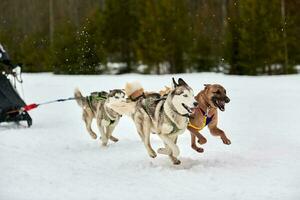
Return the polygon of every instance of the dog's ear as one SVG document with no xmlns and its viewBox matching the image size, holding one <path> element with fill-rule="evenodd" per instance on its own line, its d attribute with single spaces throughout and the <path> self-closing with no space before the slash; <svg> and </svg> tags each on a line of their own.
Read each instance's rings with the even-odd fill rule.
<svg viewBox="0 0 300 200">
<path fill-rule="evenodd" d="M 194 98 L 197 102 L 199 102 L 199 98 L 200 94 L 199 92 Z"/>
<path fill-rule="evenodd" d="M 186 82 L 181 78 L 178 79 L 178 84 L 182 86 L 188 86 Z"/>
<path fill-rule="evenodd" d="M 204 84 L 205 88 L 203 89 L 207 89 L 212 85 L 210 84 Z"/>
<path fill-rule="evenodd" d="M 173 88 L 176 88 L 178 85 L 175 80 L 173 76 L 172 78 Z"/>
</svg>

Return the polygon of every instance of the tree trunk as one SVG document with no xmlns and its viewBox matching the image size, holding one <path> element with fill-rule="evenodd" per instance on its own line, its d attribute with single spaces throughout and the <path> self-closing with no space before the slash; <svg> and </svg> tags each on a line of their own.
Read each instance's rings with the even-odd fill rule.
<svg viewBox="0 0 300 200">
<path fill-rule="evenodd" d="M 54 45 L 53 44 L 54 28 L 54 18 L 53 13 L 54 15 L 53 10 L 53 0 L 49 0 L 49 34 L 50 46 Z"/>
<path fill-rule="evenodd" d="M 282 26 L 283 37 L 284 53 L 284 58 L 283 73 L 286 74 L 288 73 L 288 63 L 289 65 L 288 56 L 287 42 L 286 27 L 286 23 L 285 6 L 285 0 L 281 0 L 281 10 Z"/>
<path fill-rule="evenodd" d="M 229 72 L 231 74 L 242 74 L 239 63 L 239 59 L 240 49 L 239 45 L 240 33 L 238 29 L 239 25 L 239 8 L 238 1 L 236 0 L 232 0 L 229 4 L 231 15 L 230 14 L 231 18 L 230 30 L 232 39 L 231 48 L 232 49 L 231 56 L 231 66 Z"/>
<path fill-rule="evenodd" d="M 159 63 L 156 63 L 156 74 L 158 74 L 159 76 L 160 72 L 160 67 Z"/>
</svg>

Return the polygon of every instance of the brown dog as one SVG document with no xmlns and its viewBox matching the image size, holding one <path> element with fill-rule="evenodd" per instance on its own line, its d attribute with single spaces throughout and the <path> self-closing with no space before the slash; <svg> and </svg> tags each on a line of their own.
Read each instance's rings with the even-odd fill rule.
<svg viewBox="0 0 300 200">
<path fill-rule="evenodd" d="M 217 127 L 218 119 L 218 109 L 224 112 L 225 108 L 225 103 L 229 103 L 230 99 L 226 96 L 226 91 L 221 85 L 215 84 L 205 84 L 204 90 L 200 91 L 195 98 L 198 103 L 199 103 L 191 116 L 190 121 L 188 125 L 188 129 L 191 134 L 191 147 L 198 152 L 201 153 L 205 150 L 203 148 L 197 147 L 195 140 L 197 136 L 199 144 L 204 144 L 208 141 L 206 139 L 199 131 L 203 129 L 207 125 L 211 134 L 215 136 L 219 136 L 222 139 L 223 143 L 228 145 L 232 143 L 227 137 L 223 131 Z"/>
</svg>

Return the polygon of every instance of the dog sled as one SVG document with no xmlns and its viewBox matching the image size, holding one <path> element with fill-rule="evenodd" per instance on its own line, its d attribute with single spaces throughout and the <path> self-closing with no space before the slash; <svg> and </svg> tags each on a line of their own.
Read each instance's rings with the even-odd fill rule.
<svg viewBox="0 0 300 200">
<path fill-rule="evenodd" d="M 20 109 L 26 105 L 25 103 L 17 91 L 15 83 L 13 87 L 10 77 L 16 84 L 17 81 L 22 83 L 20 65 L 16 65 L 12 64 L 10 59 L 9 59 L 8 55 L 4 49 L 0 43 L 0 123 L 5 122 L 14 122 L 18 123 L 22 121 L 26 121 L 29 128 L 32 124 L 32 119 L 28 113 L 28 112 Z"/>
</svg>

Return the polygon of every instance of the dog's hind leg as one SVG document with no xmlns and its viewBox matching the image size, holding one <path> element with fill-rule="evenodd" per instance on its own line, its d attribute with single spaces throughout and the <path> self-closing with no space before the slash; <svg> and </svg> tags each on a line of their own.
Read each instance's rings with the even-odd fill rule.
<svg viewBox="0 0 300 200">
<path fill-rule="evenodd" d="M 141 128 L 141 123 L 143 123 L 142 117 L 140 113 L 138 112 L 134 115 L 133 120 L 134 120 L 137 131 L 142 141 L 144 142 L 144 135 Z"/>
<path fill-rule="evenodd" d="M 93 131 L 91 127 L 92 122 L 93 118 L 88 112 L 84 111 L 82 117 L 85 123 L 87 131 L 89 132 L 90 136 L 94 139 L 98 138 L 97 137 L 96 133 L 94 132 Z"/>
<path fill-rule="evenodd" d="M 137 130 L 137 131 L 141 138 L 148 153 L 150 157 L 154 158 L 157 156 L 155 152 L 151 146 L 150 141 L 150 128 L 151 121 L 147 114 L 141 115 L 143 114 L 136 114 L 135 117 L 135 123 Z"/>
<path fill-rule="evenodd" d="M 151 146 L 150 140 L 151 130 L 150 131 L 151 127 L 151 120 L 149 116 L 145 113 L 144 116 L 145 116 L 144 119 L 144 123 L 141 124 L 141 130 L 143 131 L 144 139 L 144 143 L 150 157 L 154 158 L 158 155 L 156 153 Z"/>
<path fill-rule="evenodd" d="M 150 157 L 154 158 L 158 155 L 156 153 L 151 146 L 150 139 L 150 130 L 146 130 L 148 131 L 143 133 L 145 133 L 144 143 Z"/>
</svg>

